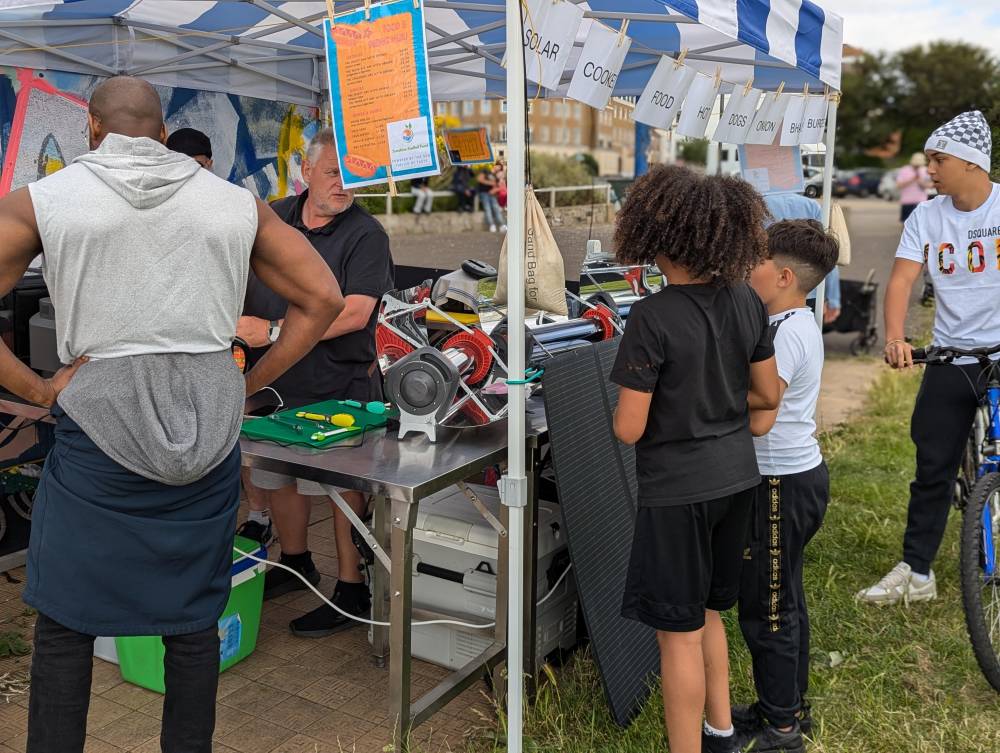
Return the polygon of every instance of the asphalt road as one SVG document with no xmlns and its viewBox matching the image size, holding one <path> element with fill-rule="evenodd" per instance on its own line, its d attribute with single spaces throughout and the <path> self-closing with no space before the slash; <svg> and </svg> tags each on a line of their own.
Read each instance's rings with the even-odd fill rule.
<svg viewBox="0 0 1000 753">
<path fill-rule="evenodd" d="M 902 228 L 898 220 L 898 205 L 875 198 L 843 200 L 842 204 L 847 211 L 852 244 L 852 264 L 842 270 L 842 279 L 863 280 L 874 269 L 874 280 L 878 285 L 878 321 L 879 341 L 873 352 L 878 354 L 883 342 L 881 303 Z M 498 260 L 503 236 L 485 231 L 426 235 L 400 235 L 392 237 L 392 253 L 397 264 L 423 267 L 456 268 L 462 259 L 475 258 L 495 264 Z M 567 276 L 572 279 L 572 269 L 577 268 L 585 253 L 588 238 L 600 239 L 605 250 L 613 251 L 613 226 L 600 225 L 593 228 L 553 228 L 554 235 L 566 260 Z M 854 335 L 831 333 L 826 336 L 827 350 L 832 353 L 847 353 Z M 915 285 L 914 299 L 920 295 Z"/>
</svg>

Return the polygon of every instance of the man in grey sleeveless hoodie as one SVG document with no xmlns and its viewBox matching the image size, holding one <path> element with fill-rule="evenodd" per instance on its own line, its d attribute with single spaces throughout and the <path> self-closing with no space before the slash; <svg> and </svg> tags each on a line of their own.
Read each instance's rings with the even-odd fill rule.
<svg viewBox="0 0 1000 753">
<path fill-rule="evenodd" d="M 0 291 L 9 292 L 36 254 L 43 254 L 45 279 L 54 304 L 59 357 L 66 366 L 51 379 L 41 379 L 0 343 L 0 384 L 23 399 L 49 407 L 56 420 L 56 442 L 46 461 L 35 504 L 24 601 L 38 609 L 32 670 L 27 749 L 30 753 L 80 753 L 85 745 L 94 635 L 161 635 L 165 646 L 165 694 L 161 738 L 164 753 L 211 753 L 220 649 L 216 623 L 228 599 L 232 536 L 238 504 L 240 458 L 238 436 L 245 397 L 271 382 L 312 348 L 344 306 L 340 290 L 329 269 L 307 241 L 249 193 L 214 176 L 188 157 L 168 151 L 159 97 L 149 83 L 120 76 L 95 89 L 89 109 L 91 151 L 60 172 L 0 199 Z M 291 302 L 279 340 L 244 379 L 230 353 L 250 267 Z"/>
</svg>

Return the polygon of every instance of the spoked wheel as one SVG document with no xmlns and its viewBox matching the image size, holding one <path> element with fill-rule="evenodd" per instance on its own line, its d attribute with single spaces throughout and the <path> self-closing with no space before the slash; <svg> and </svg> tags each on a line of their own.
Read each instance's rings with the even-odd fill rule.
<svg viewBox="0 0 1000 753">
<path fill-rule="evenodd" d="M 1000 473 L 991 473 L 982 477 L 973 488 L 963 514 L 960 561 L 962 593 L 968 631 L 977 662 L 990 685 L 1000 694 Z"/>
<path fill-rule="evenodd" d="M 975 484 L 978 464 L 976 439 L 973 432 L 970 436 L 960 465 L 953 502 L 954 507 L 960 510 L 964 508 Z"/>
</svg>

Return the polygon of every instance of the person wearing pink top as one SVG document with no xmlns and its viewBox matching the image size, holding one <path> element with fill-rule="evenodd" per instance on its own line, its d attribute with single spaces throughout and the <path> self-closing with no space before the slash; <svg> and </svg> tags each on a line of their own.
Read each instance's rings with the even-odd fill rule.
<svg viewBox="0 0 1000 753">
<path fill-rule="evenodd" d="M 927 190 L 933 185 L 926 168 L 927 162 L 924 153 L 915 153 L 911 158 L 909 165 L 901 168 L 896 178 L 896 183 L 900 190 L 901 222 L 905 223 L 917 206 L 928 199 Z"/>
</svg>

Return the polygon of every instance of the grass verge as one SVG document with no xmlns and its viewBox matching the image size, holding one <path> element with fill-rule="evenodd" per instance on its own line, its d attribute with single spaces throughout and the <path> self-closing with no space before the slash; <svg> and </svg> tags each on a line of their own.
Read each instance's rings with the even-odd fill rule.
<svg viewBox="0 0 1000 753">
<path fill-rule="evenodd" d="M 819 753 L 995 753 L 1000 750 L 1000 697 L 990 689 L 978 670 L 966 635 L 957 570 L 959 517 L 953 514 L 936 565 L 940 597 L 936 602 L 896 608 L 865 607 L 854 603 L 854 592 L 876 580 L 899 560 L 913 460 L 908 424 L 920 374 L 884 373 L 874 386 L 862 415 L 822 438 L 831 473 L 833 498 L 824 526 L 806 553 L 806 590 L 811 602 L 813 663 L 810 694 L 816 726 L 809 750 Z M 663 732 L 659 691 L 655 692 L 631 726 L 622 730 L 611 721 L 595 665 L 583 651 L 564 670 L 550 674 L 534 705 L 526 711 L 525 751 L 606 751 L 610 753 L 664 753 L 668 749 Z M 729 615 L 734 703 L 753 699 L 749 655 L 735 625 L 734 613 Z M 485 732 L 470 740 L 470 752 L 503 750 L 502 730 Z"/>
</svg>

